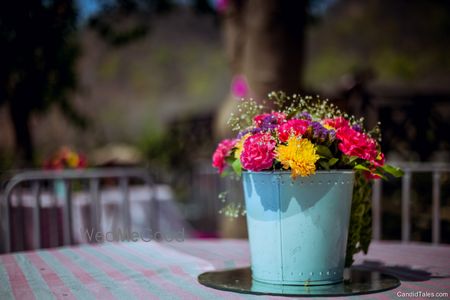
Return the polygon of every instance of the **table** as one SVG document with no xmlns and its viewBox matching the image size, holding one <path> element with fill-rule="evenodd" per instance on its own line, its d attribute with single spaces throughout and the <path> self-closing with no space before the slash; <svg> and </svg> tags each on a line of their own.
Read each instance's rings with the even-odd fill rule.
<svg viewBox="0 0 450 300">
<path fill-rule="evenodd" d="M 247 266 L 249 262 L 248 242 L 244 240 L 188 240 L 159 243 L 154 241 L 144 242 L 105 243 L 101 245 L 86 245 L 0 255 L 0 299 L 85 299 L 275 299 L 278 298 L 230 293 L 204 287 L 197 283 L 197 275 L 208 270 Z M 358 299 L 387 299 L 412 296 L 428 292 L 445 299 L 450 295 L 450 245 L 435 246 L 414 243 L 402 244 L 395 242 L 373 242 L 368 256 L 358 255 L 355 263 L 369 269 L 380 270 L 395 275 L 403 281 L 399 288 L 381 293 L 347 298 Z"/>
</svg>

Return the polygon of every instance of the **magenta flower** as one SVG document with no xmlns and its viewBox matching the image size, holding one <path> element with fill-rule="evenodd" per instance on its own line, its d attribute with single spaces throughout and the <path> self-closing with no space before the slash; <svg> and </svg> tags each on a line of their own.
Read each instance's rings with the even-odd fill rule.
<svg viewBox="0 0 450 300">
<path fill-rule="evenodd" d="M 249 92 L 249 88 L 246 80 L 244 76 L 242 75 L 235 75 L 233 78 L 231 86 L 231 90 L 233 95 L 238 98 L 243 98 L 248 96 Z"/>
<path fill-rule="evenodd" d="M 252 171 L 259 171 L 270 168 L 272 166 L 275 155 L 275 151 L 276 143 L 275 139 L 268 133 L 258 133 L 252 136 L 251 136 L 245 140 L 240 158 L 243 168 Z"/>
<path fill-rule="evenodd" d="M 230 155 L 232 149 L 235 145 L 237 141 L 238 140 L 225 139 L 218 145 L 213 155 L 212 159 L 213 161 L 212 166 L 218 169 L 219 173 L 222 173 L 227 164 L 226 163 L 226 157 Z"/>
<path fill-rule="evenodd" d="M 278 127 L 278 136 L 281 142 L 286 142 L 292 134 L 296 136 L 301 135 L 303 135 L 307 130 L 310 125 L 310 121 L 309 120 L 299 119 L 301 120 L 296 119 L 292 119 L 282 124 Z"/>
<path fill-rule="evenodd" d="M 339 150 L 340 150 L 345 154 L 349 156 L 356 156 L 373 163 L 382 164 L 382 160 L 385 158 L 378 158 L 378 154 L 377 145 L 376 141 L 368 136 L 362 133 L 358 132 L 352 128 L 343 126 L 336 131 L 337 138 L 341 141 L 338 146 Z"/>
<path fill-rule="evenodd" d="M 348 120 L 342 117 L 336 117 L 332 119 L 327 119 L 323 120 L 323 124 L 324 124 L 335 129 L 339 129 L 343 127 L 350 127 Z"/>
</svg>

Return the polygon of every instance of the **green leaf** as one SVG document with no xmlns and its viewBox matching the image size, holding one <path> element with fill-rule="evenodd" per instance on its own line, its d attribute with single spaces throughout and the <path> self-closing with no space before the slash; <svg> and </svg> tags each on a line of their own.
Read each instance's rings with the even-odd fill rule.
<svg viewBox="0 0 450 300">
<path fill-rule="evenodd" d="M 383 171 L 384 171 L 389 174 L 393 175 L 395 177 L 400 177 L 404 175 L 404 172 L 399 168 L 389 165 L 388 166 L 387 164 L 382 167 Z"/>
<path fill-rule="evenodd" d="M 382 174 L 378 173 L 375 174 L 379 176 L 380 176 L 381 179 L 386 180 L 387 180 L 387 177 Z"/>
<path fill-rule="evenodd" d="M 349 161 L 347 162 L 351 163 L 355 161 L 355 160 L 359 158 L 360 157 L 354 156 L 350 156 L 349 159 Z"/>
<path fill-rule="evenodd" d="M 354 166 L 354 169 L 359 170 L 369 171 L 370 173 L 370 171 L 371 170 L 366 167 L 360 164 L 358 164 Z"/>
<path fill-rule="evenodd" d="M 330 159 L 334 157 L 333 156 L 329 148 L 323 145 L 317 145 L 316 148 L 316 153 L 321 157 Z"/>
<path fill-rule="evenodd" d="M 359 157 L 355 156 L 349 156 L 343 155 L 342 158 L 343 163 L 347 165 L 350 165 L 356 161 Z"/>
<path fill-rule="evenodd" d="M 386 180 L 387 180 L 386 176 L 384 175 L 385 173 L 381 168 L 377 168 L 375 172 L 372 172 L 373 174 L 378 175 L 381 179 Z"/>
<path fill-rule="evenodd" d="M 330 168 L 330 167 L 327 161 L 321 160 L 318 161 L 320 166 L 322 166 L 325 170 L 329 170 Z"/>
<path fill-rule="evenodd" d="M 230 165 L 237 159 L 233 156 L 227 156 L 225 159 L 226 163 Z"/>
<path fill-rule="evenodd" d="M 335 157 L 331 158 L 328 162 L 328 164 L 330 167 L 336 164 L 339 160 L 338 158 L 333 158 Z"/>
<path fill-rule="evenodd" d="M 242 166 L 240 160 L 241 159 L 236 159 L 231 165 L 235 173 L 239 176 L 242 174 Z"/>
</svg>

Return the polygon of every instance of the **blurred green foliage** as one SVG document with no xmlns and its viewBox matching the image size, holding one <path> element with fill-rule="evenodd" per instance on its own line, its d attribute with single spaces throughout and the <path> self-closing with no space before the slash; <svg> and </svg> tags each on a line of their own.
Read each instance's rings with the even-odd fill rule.
<svg viewBox="0 0 450 300">
<path fill-rule="evenodd" d="M 364 173 L 356 171 L 355 176 L 355 183 L 353 193 L 351 212 L 348 237 L 345 263 L 345 267 L 350 267 L 354 261 L 353 256 L 361 251 L 367 255 L 372 236 L 371 198 L 371 192 L 372 188 L 371 181 L 365 178 Z"/>
<path fill-rule="evenodd" d="M 310 43 L 307 67 L 305 73 L 307 84 L 314 86 L 321 86 L 335 82 L 343 75 L 352 71 L 355 67 L 364 68 L 373 68 L 380 82 L 391 84 L 401 82 L 432 82 L 436 80 L 448 79 L 448 71 L 450 67 L 450 40 L 447 35 L 450 30 L 450 1 L 433 1 L 425 0 L 409 1 L 369 0 L 365 1 L 351 0 L 340 0 L 333 3 L 310 29 L 309 34 Z"/>
</svg>

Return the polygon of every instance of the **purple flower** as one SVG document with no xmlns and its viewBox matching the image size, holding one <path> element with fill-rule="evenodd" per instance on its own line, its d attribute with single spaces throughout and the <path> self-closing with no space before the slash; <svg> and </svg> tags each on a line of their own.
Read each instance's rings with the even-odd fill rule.
<svg viewBox="0 0 450 300">
<path fill-rule="evenodd" d="M 313 138 L 319 141 L 323 141 L 322 142 L 326 139 L 328 132 L 329 131 L 318 122 L 313 122 L 312 121 L 311 126 L 313 130 Z"/>
<path fill-rule="evenodd" d="M 321 123 L 314 121 L 313 123 L 312 121 L 310 126 L 305 134 L 308 138 L 319 143 L 330 142 L 334 141 L 335 137 L 335 130 L 325 128 Z"/>
<path fill-rule="evenodd" d="M 261 132 L 265 130 L 262 128 L 248 128 L 239 132 L 237 136 L 237 139 L 240 139 L 247 134 L 250 133 L 253 135 Z"/>
<path fill-rule="evenodd" d="M 249 128 L 245 129 L 239 132 L 237 136 L 237 139 L 240 139 L 248 133 L 252 131 L 250 130 L 252 129 Z"/>
<path fill-rule="evenodd" d="M 259 128 L 266 131 L 275 129 L 278 125 L 278 119 L 273 115 L 269 115 L 265 117 L 264 117 Z"/>
<path fill-rule="evenodd" d="M 353 129 L 358 132 L 362 133 L 363 131 L 362 126 L 359 124 L 355 124 L 352 126 L 352 130 Z"/>
<path fill-rule="evenodd" d="M 261 132 L 264 130 L 261 128 L 253 128 L 253 130 L 252 128 L 250 132 L 253 134 L 256 134 Z"/>
<path fill-rule="evenodd" d="M 312 117 L 308 112 L 304 111 L 300 113 L 299 113 L 294 117 L 298 119 L 312 120 Z"/>
</svg>

